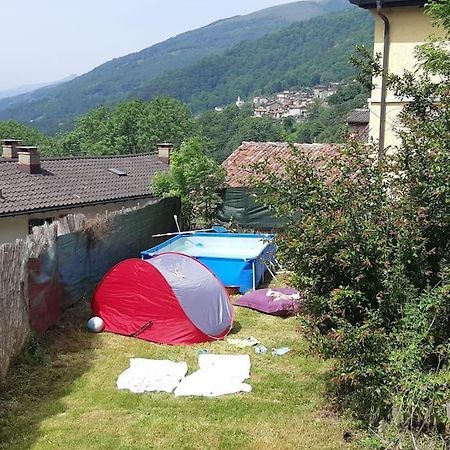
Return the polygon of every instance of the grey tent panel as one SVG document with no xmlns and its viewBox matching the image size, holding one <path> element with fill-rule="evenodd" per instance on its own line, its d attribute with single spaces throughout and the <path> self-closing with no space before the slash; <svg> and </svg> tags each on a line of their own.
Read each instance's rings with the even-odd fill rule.
<svg viewBox="0 0 450 450">
<path fill-rule="evenodd" d="M 232 311 L 226 291 L 220 282 L 208 268 L 193 258 L 180 253 L 165 253 L 145 261 L 153 265 L 165 278 L 178 299 L 187 316 L 201 331 L 209 336 L 214 337 L 221 335 L 225 330 L 229 329 L 232 322 Z"/>
</svg>

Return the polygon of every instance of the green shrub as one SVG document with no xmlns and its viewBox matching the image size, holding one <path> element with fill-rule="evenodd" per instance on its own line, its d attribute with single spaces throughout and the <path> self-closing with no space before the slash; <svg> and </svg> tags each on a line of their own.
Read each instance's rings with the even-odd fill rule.
<svg viewBox="0 0 450 450">
<path fill-rule="evenodd" d="M 213 220 L 217 207 L 221 200 L 219 191 L 223 185 L 225 177 L 224 169 L 215 161 L 206 155 L 204 148 L 204 143 L 199 139 L 195 138 L 183 143 L 180 148 L 172 153 L 169 170 L 167 173 L 157 173 L 153 179 L 153 190 L 156 195 L 166 197 L 177 196 L 181 198 L 181 215 L 182 225 L 187 229 L 195 226 L 200 227 L 209 226 Z"/>
<path fill-rule="evenodd" d="M 398 96 L 411 98 L 400 117 L 407 130 L 401 131 L 402 146 L 380 155 L 375 148 L 352 142 L 325 154 L 293 148 L 294 158 L 285 164 L 284 175 L 271 173 L 262 166 L 255 168 L 255 182 L 264 193 L 263 201 L 277 213 L 291 218 L 291 222 L 276 240 L 285 266 L 293 272 L 297 286 L 305 292 L 305 314 L 302 320 L 303 329 L 317 352 L 335 360 L 333 379 L 337 402 L 344 407 L 349 407 L 366 427 L 382 427 L 386 423 L 409 432 L 444 431 L 447 419 L 444 407 L 450 400 L 450 282 L 448 256 L 450 247 L 450 93 L 450 53 L 438 42 L 431 42 L 417 50 L 422 63 L 422 73 L 406 73 L 402 76 L 389 76 L 389 86 Z M 372 61 L 373 69 L 380 71 L 377 61 Z"/>
</svg>

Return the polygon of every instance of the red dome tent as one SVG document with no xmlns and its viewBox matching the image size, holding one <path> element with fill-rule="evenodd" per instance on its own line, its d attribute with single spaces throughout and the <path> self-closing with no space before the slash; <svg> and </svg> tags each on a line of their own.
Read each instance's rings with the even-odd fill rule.
<svg viewBox="0 0 450 450">
<path fill-rule="evenodd" d="M 118 264 L 109 271 L 98 285 L 92 301 L 92 309 L 95 314 L 103 319 L 106 331 L 164 344 L 191 344 L 220 339 L 227 335 L 232 326 L 233 320 L 232 307 L 227 293 L 223 285 L 209 269 L 195 259 L 183 254 L 173 253 L 164 253 L 147 260 L 129 259 Z"/>
</svg>

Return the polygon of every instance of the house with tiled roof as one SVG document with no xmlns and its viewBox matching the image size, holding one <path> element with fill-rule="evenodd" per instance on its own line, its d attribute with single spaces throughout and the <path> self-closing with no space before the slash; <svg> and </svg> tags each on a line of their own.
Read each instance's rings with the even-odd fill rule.
<svg viewBox="0 0 450 450">
<path fill-rule="evenodd" d="M 0 161 L 0 244 L 26 237 L 33 227 L 54 220 L 67 214 L 82 213 L 89 217 L 107 211 L 113 211 L 145 204 L 153 200 L 152 178 L 156 173 L 168 170 L 168 164 L 170 145 L 161 145 L 158 152 L 152 153 L 115 156 L 94 156 L 42 158 L 37 147 L 21 147 L 18 140 L 5 140 L 3 146 Z"/>
<path fill-rule="evenodd" d="M 293 147 L 306 153 L 312 157 L 322 161 L 336 154 L 338 147 L 332 144 L 292 144 L 285 142 L 243 142 L 221 165 L 226 170 L 225 188 L 222 194 L 223 203 L 220 209 L 218 218 L 223 222 L 234 222 L 244 227 L 262 230 L 268 230 L 282 227 L 286 220 L 274 217 L 268 208 L 257 202 L 258 191 L 254 189 L 255 165 L 264 163 L 269 171 L 274 174 L 284 175 L 286 162 L 294 158 Z"/>
<path fill-rule="evenodd" d="M 357 108 L 349 113 L 346 117 L 346 121 L 350 134 L 355 138 L 363 142 L 367 142 L 369 137 L 370 110 L 367 108 Z"/>
<path fill-rule="evenodd" d="M 228 188 L 240 188 L 247 189 L 252 187 L 252 179 L 255 175 L 254 166 L 261 163 L 265 163 L 268 170 L 272 173 L 280 175 L 284 173 L 285 163 L 294 158 L 293 147 L 306 153 L 312 156 L 316 155 L 322 157 L 336 153 L 337 145 L 333 144 L 317 143 L 310 144 L 302 143 L 274 142 L 248 142 L 244 141 L 222 164 L 226 172 L 226 176 L 225 183 Z"/>
</svg>

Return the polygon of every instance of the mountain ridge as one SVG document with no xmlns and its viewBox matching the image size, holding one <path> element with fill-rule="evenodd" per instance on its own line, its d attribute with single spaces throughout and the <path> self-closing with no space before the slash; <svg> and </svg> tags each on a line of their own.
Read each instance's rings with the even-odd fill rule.
<svg viewBox="0 0 450 450">
<path fill-rule="evenodd" d="M 356 69 L 348 63 L 355 46 L 361 44 L 370 45 L 373 39 L 373 18 L 369 12 L 356 9 L 314 18 L 304 23 L 295 23 L 285 29 L 263 37 L 256 41 L 243 43 L 228 50 L 221 55 L 208 56 L 186 68 L 165 73 L 134 93 L 134 96 L 148 100 L 161 95 L 171 96 L 189 104 L 196 113 L 234 102 L 238 96 L 244 97 L 272 93 L 307 86 L 313 86 L 321 83 L 336 82 L 348 80 L 356 74 Z M 317 29 L 321 30 L 320 38 L 317 35 Z"/>
<path fill-rule="evenodd" d="M 56 86 L 56 85 L 70 81 L 79 75 L 72 74 L 60 79 L 55 81 L 26 84 L 11 88 L 2 90 L 0 90 L 0 100 L 5 99 L 11 97 L 16 97 L 23 94 L 30 93 L 45 87 Z"/>
<path fill-rule="evenodd" d="M 241 42 L 248 42 L 284 28 L 290 24 L 301 19 L 305 20 L 325 14 L 336 9 L 346 9 L 350 7 L 346 0 L 315 0 L 290 3 L 260 10 L 250 14 L 220 20 L 195 30 L 189 31 L 137 52 L 113 59 L 70 81 L 57 86 L 47 87 L 15 97 L 0 100 L 0 120 L 14 119 L 48 132 L 55 132 L 69 128 L 74 118 L 101 104 L 110 105 L 126 98 L 148 85 L 149 81 L 156 78 L 169 70 L 182 69 L 208 56 L 220 54 Z"/>
</svg>

